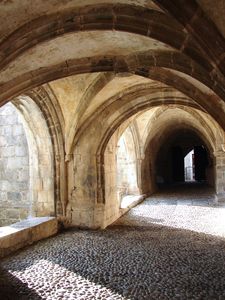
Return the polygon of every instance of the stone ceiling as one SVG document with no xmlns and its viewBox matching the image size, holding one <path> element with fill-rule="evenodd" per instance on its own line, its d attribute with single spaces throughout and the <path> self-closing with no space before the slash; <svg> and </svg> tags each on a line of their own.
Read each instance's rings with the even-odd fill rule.
<svg viewBox="0 0 225 300">
<path fill-rule="evenodd" d="M 171 98 L 185 98 L 190 105 L 208 113 L 225 129 L 225 122 L 224 113 L 225 89 L 224 68 L 225 64 L 224 17 L 224 1 L 221 0 L 212 5 L 210 1 L 205 0 L 191 1 L 178 0 L 174 1 L 123 0 L 117 1 L 103 0 L 65 1 L 53 0 L 47 1 L 39 0 L 31 1 L 6 0 L 0 2 L 0 19 L 3 20 L 0 30 L 0 102 L 3 104 L 9 100 L 41 85 L 54 96 L 60 108 L 64 120 L 65 134 L 72 141 L 78 130 L 92 118 L 94 114 L 98 116 L 105 109 L 115 102 L 118 114 L 124 110 L 120 104 L 120 99 L 141 99 L 145 101 L 150 95 L 157 94 L 157 99 L 163 99 L 170 90 Z M 136 102 L 133 114 L 137 112 L 137 105 L 141 100 Z"/>
</svg>

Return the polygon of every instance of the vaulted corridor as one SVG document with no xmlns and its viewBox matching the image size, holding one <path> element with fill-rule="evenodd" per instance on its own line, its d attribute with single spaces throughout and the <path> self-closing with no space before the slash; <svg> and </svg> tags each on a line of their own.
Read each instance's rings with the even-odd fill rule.
<svg viewBox="0 0 225 300">
<path fill-rule="evenodd" d="M 149 299 L 161 300 L 172 299 L 225 299 L 225 280 L 224 276 L 225 268 L 225 230 L 221 222 L 225 220 L 225 205 L 215 205 L 212 189 L 196 184 L 191 186 L 172 187 L 154 195 L 137 206 L 111 226 L 104 231 L 84 230 L 73 230 L 62 233 L 57 236 L 40 242 L 3 260 L 1 266 L 0 281 L 1 299 L 8 299 L 84 299 Z"/>
<path fill-rule="evenodd" d="M 0 5 L 0 235 L 0 299 L 45 299 L 52 300 L 93 299 L 218 300 L 225 300 L 225 84 L 225 0 L 47 0 L 1 0 Z"/>
</svg>

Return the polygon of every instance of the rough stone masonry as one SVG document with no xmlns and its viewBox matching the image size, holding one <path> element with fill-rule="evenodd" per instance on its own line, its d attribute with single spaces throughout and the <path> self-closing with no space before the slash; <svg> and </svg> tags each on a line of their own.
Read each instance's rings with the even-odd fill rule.
<svg viewBox="0 0 225 300">
<path fill-rule="evenodd" d="M 0 226 L 5 226 L 26 218 L 29 213 L 30 202 L 29 179 L 29 159 L 28 146 L 26 136 L 21 119 L 16 109 L 12 104 L 8 103 L 0 109 L 0 208 L 1 206 L 0 215 Z"/>
</svg>

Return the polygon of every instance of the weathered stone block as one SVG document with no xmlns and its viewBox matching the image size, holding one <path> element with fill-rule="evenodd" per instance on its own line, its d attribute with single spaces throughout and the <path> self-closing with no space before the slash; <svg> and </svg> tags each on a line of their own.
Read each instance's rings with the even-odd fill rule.
<svg viewBox="0 0 225 300">
<path fill-rule="evenodd" d="M 17 123 L 17 116 L 16 114 L 14 115 L 9 115 L 5 116 L 7 115 L 1 117 L 0 120 L 0 125 L 7 125 L 5 124 L 10 125 L 15 125 L 13 124 Z"/>
<path fill-rule="evenodd" d="M 27 181 L 16 181 L 12 183 L 11 187 L 13 190 L 14 191 L 21 191 L 28 190 L 29 188 L 29 182 Z"/>
<path fill-rule="evenodd" d="M 20 221 L 21 220 L 22 220 L 26 219 L 29 215 L 29 208 L 21 208 L 19 212 Z"/>
<path fill-rule="evenodd" d="M 58 222 L 56 218 L 48 217 L 42 218 L 34 218 L 20 222 L 19 222 L 8 227 L 4 227 L 0 229 L 0 257 L 3 257 L 11 253 L 32 243 L 56 234 L 58 230 Z"/>
<path fill-rule="evenodd" d="M 0 136 L 0 146 L 1 148 L 6 146 L 7 144 L 7 140 L 5 136 Z"/>
<path fill-rule="evenodd" d="M 19 201 L 20 201 L 22 197 L 21 198 L 21 193 L 17 192 L 7 192 L 7 196 L 10 201 L 16 201 L 14 202 Z"/>
<path fill-rule="evenodd" d="M 7 200 L 7 192 L 4 192 L 0 191 L 0 203 L 4 203 L 2 202 Z"/>
<path fill-rule="evenodd" d="M 12 114 L 12 107 L 8 104 L 7 104 L 3 106 L 0 111 L 0 116 L 7 116 Z"/>
<path fill-rule="evenodd" d="M 11 189 L 11 183 L 9 181 L 5 180 L 1 180 L 0 183 L 0 191 L 7 191 Z"/>
<path fill-rule="evenodd" d="M 1 147 L 1 157 L 5 158 L 6 157 L 13 157 L 15 154 L 15 147 L 13 146 L 7 146 L 5 147 Z"/>
<path fill-rule="evenodd" d="M 27 168 L 23 168 L 25 169 L 19 170 L 18 177 L 18 181 L 25 181 L 29 180 L 29 169 Z"/>
<path fill-rule="evenodd" d="M 4 125 L 6 126 L 2 126 L 2 130 L 3 128 L 2 132 L 4 136 L 11 136 L 12 134 L 12 126 L 8 125 Z"/>
<path fill-rule="evenodd" d="M 26 156 L 27 155 L 28 155 L 27 149 L 28 150 L 26 147 L 22 146 L 16 146 L 15 149 L 15 156 L 22 157 Z"/>
<path fill-rule="evenodd" d="M 23 162 L 22 157 L 13 157 L 9 159 L 8 160 L 7 165 L 7 169 L 18 169 L 22 167 L 23 166 Z"/>
<path fill-rule="evenodd" d="M 18 170 L 10 169 L 5 169 L 4 175 L 4 179 L 8 180 L 10 182 L 19 180 L 18 179 Z"/>
<path fill-rule="evenodd" d="M 12 135 L 14 136 L 23 135 L 24 134 L 24 130 L 21 124 L 15 124 L 17 125 L 13 125 L 12 130 Z"/>
<path fill-rule="evenodd" d="M 19 218 L 19 210 L 17 209 L 7 209 L 7 212 L 6 213 L 8 218 L 14 219 L 18 220 Z"/>
</svg>

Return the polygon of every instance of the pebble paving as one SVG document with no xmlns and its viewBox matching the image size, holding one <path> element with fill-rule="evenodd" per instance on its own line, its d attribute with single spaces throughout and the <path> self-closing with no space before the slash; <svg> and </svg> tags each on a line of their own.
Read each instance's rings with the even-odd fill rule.
<svg viewBox="0 0 225 300">
<path fill-rule="evenodd" d="M 105 230 L 100 231 L 88 230 L 70 230 L 48 239 L 42 241 L 2 260 L 0 266 L 0 299 L 30 299 L 67 300 L 78 299 L 82 300 L 97 299 L 129 299 L 137 300 L 146 299 L 165 300 L 206 299 L 221 300 L 225 299 L 225 222 L 224 227 L 220 224 L 225 218 L 225 209 L 223 205 L 215 204 L 211 190 L 197 187 L 191 188 L 189 187 L 185 190 L 166 190 L 147 199 Z"/>
</svg>

